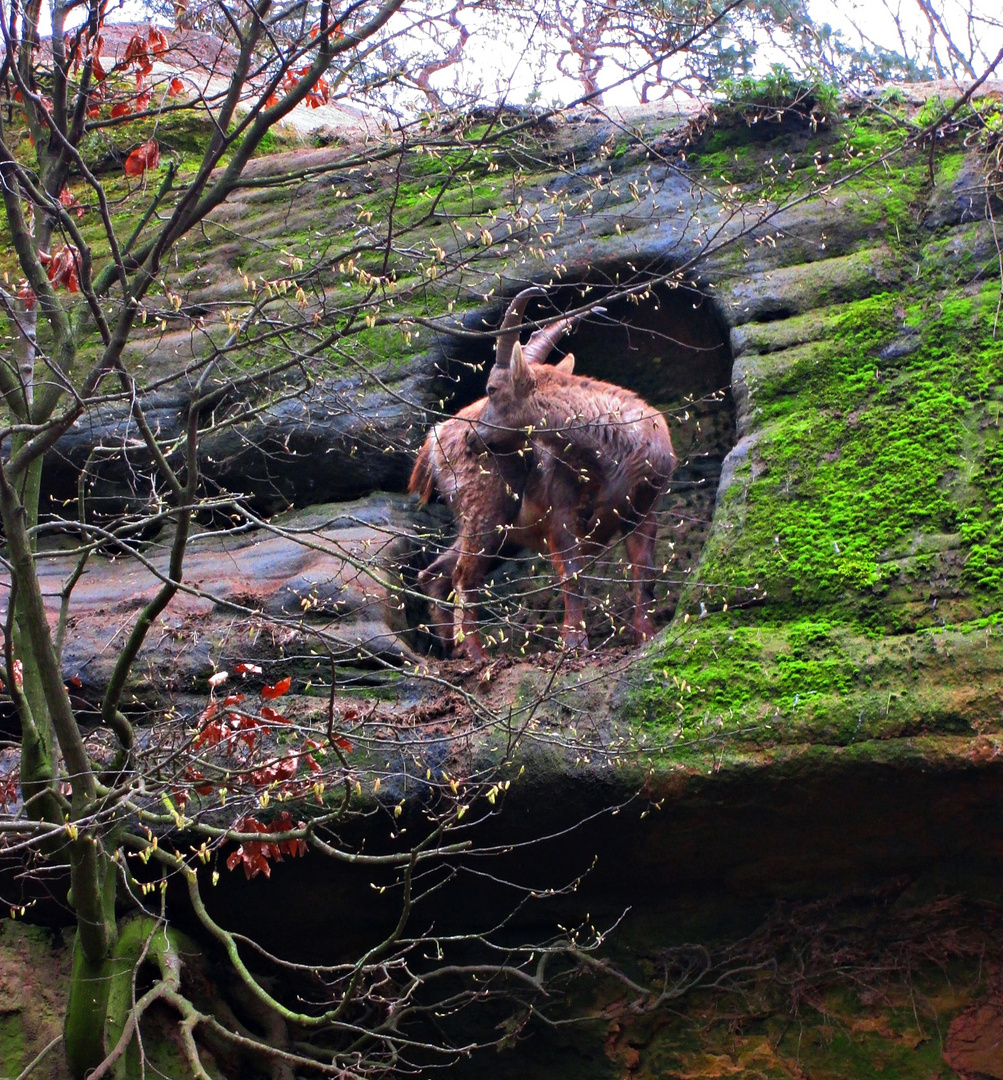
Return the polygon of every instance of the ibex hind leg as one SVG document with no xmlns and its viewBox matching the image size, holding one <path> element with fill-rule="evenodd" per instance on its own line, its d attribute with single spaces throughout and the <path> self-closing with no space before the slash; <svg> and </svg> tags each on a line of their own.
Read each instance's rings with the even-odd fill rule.
<svg viewBox="0 0 1003 1080">
<path fill-rule="evenodd" d="M 626 534 L 624 541 L 628 557 L 631 563 L 634 609 L 632 624 L 633 635 L 636 643 L 641 643 L 654 637 L 655 629 L 650 615 L 654 605 L 654 591 L 655 579 L 654 552 L 657 535 L 657 522 L 653 509 L 639 523 L 635 528 Z"/>
<path fill-rule="evenodd" d="M 429 630 L 447 654 L 452 651 L 454 644 L 454 629 L 453 606 L 448 600 L 453 589 L 452 582 L 460 555 L 456 542 L 419 574 L 417 583 L 422 592 L 429 598 Z"/>
</svg>

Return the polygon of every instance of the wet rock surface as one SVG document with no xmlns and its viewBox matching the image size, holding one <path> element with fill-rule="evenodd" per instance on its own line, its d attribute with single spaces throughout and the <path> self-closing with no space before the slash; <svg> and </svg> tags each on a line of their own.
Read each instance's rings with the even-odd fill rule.
<svg viewBox="0 0 1003 1080">
<path fill-rule="evenodd" d="M 406 570 L 420 544 L 415 529 L 435 519 L 416 515 L 405 496 L 377 495 L 357 502 L 323 505 L 274 517 L 268 527 L 204 532 L 192 537 L 186 552 L 183 587 L 151 631 L 135 668 L 137 676 L 124 703 L 130 708 L 161 703 L 177 693 L 205 692 L 207 676 L 238 661 L 283 662 L 283 675 L 300 668 L 306 677 L 323 665 L 328 675 L 331 659 L 354 665 L 397 665 L 414 655 L 408 642 Z M 118 656 L 118 645 L 138 611 L 153 597 L 169 566 L 169 535 L 140 546 L 139 557 L 92 554 L 71 596 L 63 653 L 63 673 L 80 695 L 99 699 Z M 41 580 L 53 628 L 58 618 L 60 591 L 78 561 L 73 554 L 52 551 L 41 560 Z"/>
</svg>

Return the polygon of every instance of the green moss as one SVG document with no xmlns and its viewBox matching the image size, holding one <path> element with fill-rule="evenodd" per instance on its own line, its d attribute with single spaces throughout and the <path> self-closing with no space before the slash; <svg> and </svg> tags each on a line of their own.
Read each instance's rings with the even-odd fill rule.
<svg viewBox="0 0 1003 1080">
<path fill-rule="evenodd" d="M 941 184 L 949 184 L 957 178 L 966 162 L 971 157 L 965 149 L 958 148 L 939 155 L 936 162 L 936 183 Z"/>
<path fill-rule="evenodd" d="M 769 361 L 749 361 L 759 435 L 748 477 L 727 495 L 741 517 L 741 530 L 719 531 L 706 556 L 702 579 L 727 584 L 719 595 L 740 601 L 757 582 L 770 603 L 794 612 L 824 605 L 844 605 L 867 622 L 874 616 L 867 597 L 896 579 L 901 568 L 893 562 L 896 543 L 920 535 L 957 533 L 963 513 L 967 531 L 961 541 L 986 541 L 1003 491 L 992 477 L 999 453 L 993 409 L 987 402 L 1002 352 L 977 304 L 967 297 L 945 299 L 911 336 L 900 298 L 885 293 L 849 305 L 829 323 L 830 339 L 770 354 Z M 956 466 L 968 440 L 977 459 L 961 472 Z M 921 576 L 931 566 L 912 565 L 909 570 Z M 893 359 L 882 360 L 882 350 L 891 347 Z M 1003 598 L 994 584 L 991 602 Z"/>
<path fill-rule="evenodd" d="M 991 334 L 997 290 L 943 294 L 932 304 L 923 281 L 914 293 L 877 295 L 790 322 L 789 333 L 775 324 L 744 329 L 742 360 L 751 401 L 753 443 L 720 502 L 694 585 L 684 593 L 670 634 L 631 675 L 629 693 L 633 718 L 678 741 L 674 756 L 703 753 L 728 734 L 736 747 L 766 748 L 787 743 L 843 745 L 865 739 L 1000 726 L 985 671 L 1002 669 L 1003 651 L 993 619 L 1003 606 L 1003 450 L 999 424 L 1003 401 L 997 387 L 1003 347 Z M 945 621 L 965 628 L 947 632 Z"/>
<path fill-rule="evenodd" d="M 0 1064 L 11 1076 L 15 1076 L 27 1063 L 24 1027 L 21 1015 L 18 1011 L 0 1013 Z"/>
<path fill-rule="evenodd" d="M 847 746 L 852 743 L 929 733 L 954 734 L 1000 726 L 992 687 L 972 684 L 971 671 L 1003 672 L 1003 637 L 995 627 L 920 633 L 895 637 L 878 636 L 834 618 L 803 617 L 789 622 L 773 622 L 742 613 L 714 616 L 681 629 L 649 654 L 630 677 L 629 710 L 635 721 L 675 741 L 670 756 L 678 761 L 720 752 L 723 744 L 730 753 L 763 752 L 786 744 Z"/>
<path fill-rule="evenodd" d="M 928 126 L 934 122 L 954 105 L 956 99 L 949 97 L 945 98 L 938 93 L 927 99 L 915 117 L 915 123 L 920 127 Z"/>
</svg>

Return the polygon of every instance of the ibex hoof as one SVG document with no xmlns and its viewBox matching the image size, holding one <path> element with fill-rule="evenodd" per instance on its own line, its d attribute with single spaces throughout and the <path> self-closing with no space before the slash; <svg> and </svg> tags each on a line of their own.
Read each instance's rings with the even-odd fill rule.
<svg viewBox="0 0 1003 1080">
<path fill-rule="evenodd" d="M 456 655 L 460 658 L 465 658 L 476 663 L 482 663 L 487 661 L 488 657 L 481 643 L 474 637 L 468 634 L 461 645 L 456 648 Z"/>
</svg>

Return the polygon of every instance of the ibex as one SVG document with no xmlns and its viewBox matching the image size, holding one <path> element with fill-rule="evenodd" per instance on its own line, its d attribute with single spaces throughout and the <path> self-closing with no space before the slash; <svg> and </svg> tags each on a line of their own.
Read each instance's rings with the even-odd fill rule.
<svg viewBox="0 0 1003 1080">
<path fill-rule="evenodd" d="M 453 544 L 419 575 L 418 584 L 432 602 L 431 628 L 447 647 L 454 645 L 454 623 L 465 652 L 472 658 L 483 658 L 483 650 L 476 629 L 476 594 L 505 544 L 509 542 L 512 529 L 529 472 L 530 450 L 524 439 L 505 453 L 489 453 L 484 446 L 472 448 L 466 437 L 488 401 L 484 397 L 431 428 L 420 450 L 409 481 L 409 490 L 426 502 L 436 493 L 448 504 L 458 522 L 459 532 Z M 502 321 L 496 347 L 496 362 L 509 363 L 530 297 L 546 294 L 541 287 L 522 290 L 511 302 Z M 561 336 L 577 321 L 575 317 L 559 319 L 535 331 L 522 349 L 525 363 L 543 363 Z M 461 604 L 454 609 L 448 602 L 450 592 L 467 601 L 467 618 L 461 618 Z M 568 372 L 573 369 L 574 357 L 569 354 L 556 366 Z"/>
<path fill-rule="evenodd" d="M 538 363 L 567 326 L 562 319 L 528 341 L 529 360 L 518 342 L 516 325 L 509 340 L 500 335 L 497 359 L 488 381 L 488 395 L 433 431 L 429 459 L 448 435 L 448 446 L 440 458 L 447 468 L 430 471 L 419 456 L 410 488 L 430 497 L 433 486 L 442 493 L 460 520 L 460 538 L 419 580 L 441 607 L 449 593 L 441 578 L 448 572 L 455 597 L 456 637 L 466 655 L 480 659 L 484 651 L 477 633 L 477 592 L 505 542 L 548 554 L 561 583 L 565 607 L 562 638 L 568 648 L 587 648 L 583 598 L 577 580 L 587 560 L 622 531 L 632 566 L 635 609 L 632 630 L 641 641 L 654 633 L 650 615 L 654 584 L 655 502 L 666 488 L 676 462 L 664 417 L 631 392 L 597 380 L 573 376 L 568 359 L 552 369 Z"/>
<path fill-rule="evenodd" d="M 517 342 L 509 358 L 501 357 L 491 371 L 487 384 L 488 400 L 467 438 L 474 447 L 480 442 L 495 453 L 512 445 L 512 439 L 526 438 L 532 450 L 533 462 L 516 519 L 516 535 L 524 545 L 547 553 L 561 584 L 565 606 L 562 639 L 569 648 L 588 648 L 584 600 L 578 580 L 588 560 L 622 533 L 632 569 L 634 609 L 632 628 L 637 639 L 643 641 L 655 632 L 650 616 L 654 582 L 654 548 L 657 536 L 656 503 L 667 487 L 677 462 L 664 416 L 631 391 L 603 381 L 577 376 L 557 369 L 528 365 Z"/>
</svg>

